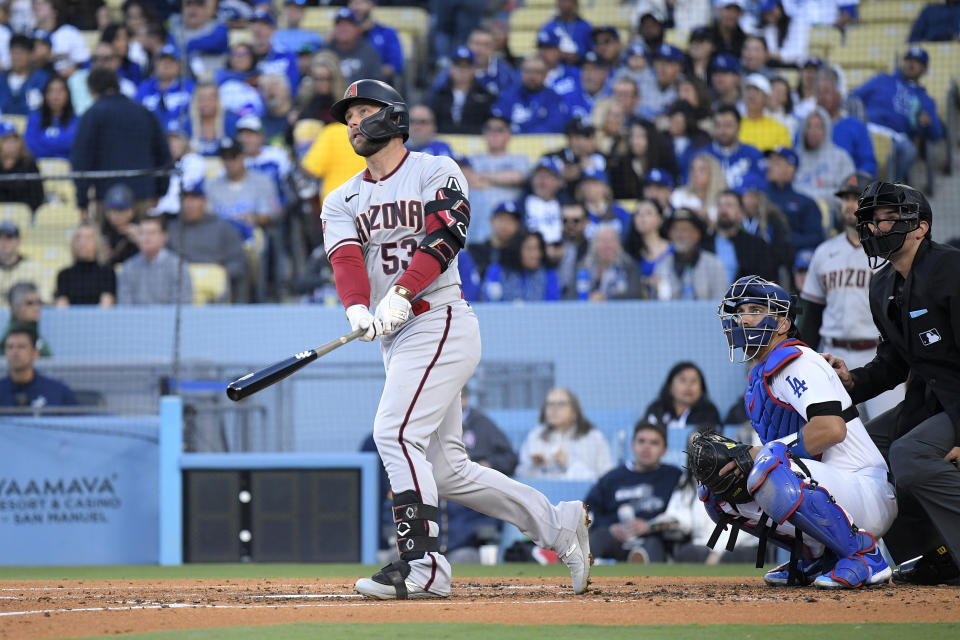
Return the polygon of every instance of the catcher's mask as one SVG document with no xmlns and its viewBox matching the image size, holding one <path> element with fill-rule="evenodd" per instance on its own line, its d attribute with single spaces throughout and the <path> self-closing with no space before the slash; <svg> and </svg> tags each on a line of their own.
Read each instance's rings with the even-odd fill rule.
<svg viewBox="0 0 960 640">
<path fill-rule="evenodd" d="M 932 221 L 932 210 L 924 195 L 916 189 L 904 184 L 877 181 L 868 185 L 859 197 L 856 214 L 857 220 L 857 231 L 871 268 L 876 269 L 904 245 L 907 234 L 919 228 L 919 221 L 926 220 L 930 225 Z M 875 220 L 875 211 L 880 208 L 892 208 L 897 217 L 889 217 L 882 220 Z"/>
<path fill-rule="evenodd" d="M 754 275 L 742 277 L 733 283 L 728 289 L 718 308 L 718 313 L 728 345 L 730 362 L 738 362 L 735 358 L 735 350 L 739 348 L 742 352 L 740 362 L 746 362 L 754 358 L 761 349 L 769 344 L 773 336 L 781 326 L 785 318 L 795 320 L 795 313 L 790 295 L 783 288 L 776 284 Z M 750 327 L 742 321 L 745 315 L 762 316 L 762 320 Z M 762 305 L 765 310 L 746 312 L 740 308 L 747 303 Z"/>
</svg>

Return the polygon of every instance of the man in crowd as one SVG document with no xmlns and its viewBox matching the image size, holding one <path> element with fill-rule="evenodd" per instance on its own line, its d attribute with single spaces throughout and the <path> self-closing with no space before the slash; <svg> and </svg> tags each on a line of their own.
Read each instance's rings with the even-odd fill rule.
<svg viewBox="0 0 960 640">
<path fill-rule="evenodd" d="M 770 246 L 763 239 L 744 230 L 743 223 L 745 216 L 740 195 L 731 189 L 720 193 L 717 198 L 717 210 L 716 233 L 714 240 L 714 252 L 724 264 L 730 281 L 734 280 L 745 275 L 756 274 L 765 279 L 777 279 L 777 261 Z"/>
<path fill-rule="evenodd" d="M 179 256 L 165 248 L 169 239 L 166 228 L 166 219 L 162 216 L 149 216 L 140 221 L 138 228 L 139 253 L 125 261 L 117 277 L 117 304 L 125 305 L 175 304 L 178 300 L 183 304 L 190 304 L 192 300 L 192 285 L 189 271 L 184 263 L 181 268 Z"/>
<path fill-rule="evenodd" d="M 748 75 L 745 82 L 744 103 L 747 112 L 742 119 L 739 134 L 739 138 L 742 143 L 752 146 L 763 152 L 769 151 L 777 147 L 791 147 L 791 141 L 789 133 L 785 126 L 766 114 L 766 104 L 772 90 L 769 80 L 758 72 Z"/>
<path fill-rule="evenodd" d="M 677 84 L 680 79 L 685 57 L 683 51 L 672 45 L 663 42 L 653 53 L 653 69 L 645 72 L 641 75 L 639 90 L 641 96 L 640 115 L 651 121 L 665 112 L 668 106 L 677 99 Z"/>
<path fill-rule="evenodd" d="M 405 60 L 400 40 L 397 31 L 391 27 L 374 21 L 373 16 L 373 8 L 376 4 L 375 0 L 349 0 L 348 7 L 356 16 L 362 34 L 378 53 L 382 61 L 382 71 L 383 79 L 391 84 L 397 82 L 403 76 Z"/>
<path fill-rule="evenodd" d="M 339 58 L 341 62 L 341 69 L 348 85 L 360 79 L 382 79 L 382 59 L 373 45 L 364 38 L 358 18 L 349 8 L 343 7 L 335 16 L 332 42 L 328 43 L 330 48 Z"/>
<path fill-rule="evenodd" d="M 817 105 L 826 111 L 832 120 L 832 139 L 834 144 L 848 152 L 852 159 L 857 170 L 872 175 L 877 174 L 877 163 L 871 138 L 865 124 L 858 118 L 848 115 L 842 107 L 842 95 L 839 90 L 837 74 L 833 69 L 823 68 L 817 74 L 816 97 Z"/>
<path fill-rule="evenodd" d="M 508 120 L 514 133 L 561 133 L 571 116 L 570 109 L 557 93 L 545 86 L 547 67 L 544 61 L 538 57 L 529 57 L 523 61 L 521 69 L 521 84 L 504 92 L 492 109 L 492 114 Z"/>
<path fill-rule="evenodd" d="M 712 300 L 722 295 L 726 287 L 726 270 L 724 264 L 714 253 L 704 250 L 701 243 L 706 234 L 706 226 L 702 218 L 690 210 L 682 208 L 676 210 L 666 223 L 667 236 L 674 248 L 674 253 L 667 256 L 656 265 L 654 275 L 658 282 L 659 295 L 667 299 L 702 300 Z"/>
<path fill-rule="evenodd" d="M 37 286 L 31 282 L 19 282 L 9 289 L 8 296 L 10 311 L 10 318 L 4 333 L 4 337 L 14 329 L 19 327 L 31 330 L 37 335 L 36 346 L 41 357 L 50 357 L 52 353 L 48 343 L 39 336 L 39 323 L 43 307 L 43 303 L 40 297 Z"/>
<path fill-rule="evenodd" d="M 60 381 L 44 376 L 35 370 L 34 363 L 40 355 L 36 345 L 37 339 L 36 333 L 25 327 L 18 327 L 10 330 L 3 340 L 4 352 L 7 368 L 7 375 L 0 380 L 0 407 L 20 407 L 36 409 L 75 405 L 76 401 L 73 391 Z"/>
<path fill-rule="evenodd" d="M 792 183 L 800 160 L 795 151 L 788 147 L 778 147 L 767 155 L 767 174 L 768 184 L 766 193 L 773 204 L 786 216 L 790 232 L 791 243 L 796 250 L 814 249 L 823 241 L 824 235 L 821 210 L 814 200 L 794 190 Z"/>
<path fill-rule="evenodd" d="M 41 300 L 52 301 L 52 282 L 47 282 L 38 263 L 20 253 L 21 236 L 19 227 L 12 221 L 3 219 L 0 223 L 0 304 L 7 301 L 9 292 L 14 285 L 20 282 L 31 282 L 38 286 Z"/>
<path fill-rule="evenodd" d="M 714 114 L 714 142 L 705 150 L 719 160 L 729 187 L 737 191 L 741 188 L 747 175 L 752 174 L 762 183 L 764 179 L 762 170 L 763 156 L 757 148 L 739 141 L 741 117 L 736 108 L 728 106 L 722 106 Z"/>
<path fill-rule="evenodd" d="M 269 10 L 259 9 L 253 12 L 249 22 L 249 26 L 252 37 L 251 46 L 257 60 L 256 67 L 261 74 L 282 74 L 286 76 L 289 82 L 292 92 L 296 92 L 300 79 L 295 52 L 276 46 L 273 39 L 276 29 L 276 22 Z"/>
<path fill-rule="evenodd" d="M 163 47 L 154 58 L 154 75 L 143 82 L 137 90 L 136 100 L 155 115 L 165 129 L 170 121 L 177 121 L 181 114 L 189 110 L 190 102 L 195 84 L 189 78 L 181 81 L 179 52 L 174 45 L 168 44 Z"/>
</svg>

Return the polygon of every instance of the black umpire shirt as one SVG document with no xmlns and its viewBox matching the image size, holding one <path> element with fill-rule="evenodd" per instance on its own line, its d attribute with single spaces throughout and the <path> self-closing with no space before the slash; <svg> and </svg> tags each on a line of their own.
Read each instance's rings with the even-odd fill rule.
<svg viewBox="0 0 960 640">
<path fill-rule="evenodd" d="M 889 263 L 873 276 L 870 285 L 870 306 L 873 319 L 882 334 L 874 361 L 850 372 L 854 383 L 852 398 L 855 404 L 871 398 L 906 380 L 906 393 L 897 418 L 897 438 L 938 412 L 946 411 L 954 427 L 956 442 L 960 443 L 960 250 L 925 239 L 920 245 L 907 278 L 903 279 Z"/>
</svg>

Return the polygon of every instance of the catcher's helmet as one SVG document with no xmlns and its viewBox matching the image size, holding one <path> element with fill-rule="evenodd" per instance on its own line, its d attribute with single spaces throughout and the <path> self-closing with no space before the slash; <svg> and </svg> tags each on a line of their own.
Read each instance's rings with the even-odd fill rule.
<svg viewBox="0 0 960 640">
<path fill-rule="evenodd" d="M 875 268 L 892 254 L 901 248 L 908 233 L 917 229 L 921 220 L 932 226 L 932 210 L 925 196 L 918 190 L 905 184 L 876 181 L 868 185 L 860 195 L 856 212 L 858 233 L 865 252 L 870 259 L 870 267 Z M 874 211 L 879 208 L 893 208 L 898 217 L 890 219 L 892 223 L 891 227 L 885 231 L 880 229 L 874 219 Z"/>
<path fill-rule="evenodd" d="M 767 346 L 781 323 L 781 317 L 795 321 L 796 311 L 789 293 L 779 285 L 754 275 L 740 277 L 728 289 L 718 308 L 718 313 L 728 345 L 730 361 L 734 361 L 734 351 L 738 348 L 742 350 L 742 363 L 754 358 L 761 348 Z M 748 303 L 763 305 L 767 311 L 753 313 L 765 316 L 760 322 L 753 326 L 746 326 L 740 317 L 746 313 L 740 310 L 740 306 Z"/>
<path fill-rule="evenodd" d="M 354 81 L 346 90 L 342 99 L 333 104 L 330 110 L 331 115 L 339 122 L 347 124 L 345 115 L 347 110 L 354 101 L 365 101 L 375 103 L 384 107 L 381 111 L 364 119 L 359 126 L 360 133 L 370 140 L 383 140 L 402 135 L 404 142 L 409 138 L 409 114 L 405 103 L 399 93 L 389 85 L 381 81 L 369 79 Z"/>
</svg>

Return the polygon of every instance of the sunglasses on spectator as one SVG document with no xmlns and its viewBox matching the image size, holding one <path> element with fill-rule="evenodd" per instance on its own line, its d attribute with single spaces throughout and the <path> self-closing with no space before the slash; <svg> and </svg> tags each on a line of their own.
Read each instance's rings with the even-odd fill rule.
<svg viewBox="0 0 960 640">
<path fill-rule="evenodd" d="M 580 224 L 586 221 L 586 217 L 563 217 L 562 220 L 563 224 Z"/>
<path fill-rule="evenodd" d="M 500 133 L 504 133 L 510 130 L 504 126 L 488 126 L 484 128 L 484 132 Z"/>
<path fill-rule="evenodd" d="M 41 301 L 37 298 L 33 298 L 35 299 L 26 299 L 22 301 L 21 302 L 22 305 L 31 306 L 37 306 L 41 305 Z"/>
<path fill-rule="evenodd" d="M 419 125 L 429 125 L 434 124 L 434 121 L 430 119 L 425 119 L 419 118 L 417 119 L 412 119 L 410 124 Z"/>
<path fill-rule="evenodd" d="M 92 56 L 91 60 L 93 64 L 108 62 L 115 60 L 119 57 L 115 55 L 103 55 L 101 56 Z"/>
</svg>

